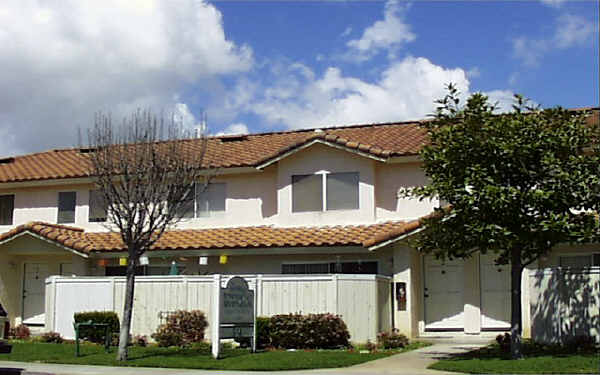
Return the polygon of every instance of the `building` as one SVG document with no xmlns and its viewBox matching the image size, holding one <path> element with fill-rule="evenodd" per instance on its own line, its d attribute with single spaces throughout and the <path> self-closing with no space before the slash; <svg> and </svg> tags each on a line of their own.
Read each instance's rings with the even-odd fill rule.
<svg viewBox="0 0 600 375">
<path fill-rule="evenodd" d="M 496 266 L 490 256 L 475 256 L 465 261 L 441 262 L 418 253 L 407 245 L 406 238 L 422 229 L 420 220 L 440 204 L 436 201 L 421 202 L 398 197 L 398 189 L 427 183 L 417 155 L 426 137 L 417 121 L 243 135 L 212 137 L 208 139 L 206 161 L 219 172 L 206 191 L 197 194 L 194 209 L 178 227 L 166 233 L 148 254 L 148 264 L 140 267 L 139 275 L 168 275 L 174 261 L 180 275 L 237 274 L 267 275 L 296 274 L 353 274 L 382 275 L 389 285 L 377 294 L 377 301 L 385 301 L 388 319 L 379 319 L 378 328 L 394 327 L 413 337 L 429 331 L 448 330 L 476 334 L 485 330 L 502 330 L 509 327 L 510 317 L 509 270 L 507 266 Z M 41 327 L 48 326 L 46 280 L 50 275 L 77 276 L 117 276 L 125 274 L 121 259 L 126 253 L 118 235 L 107 231 L 103 224 L 106 218 L 86 169 L 87 154 L 94 150 L 73 148 L 0 159 L 0 301 L 8 312 L 12 323 Z M 600 247 L 561 247 L 534 267 L 568 265 L 600 265 Z M 524 308 L 525 333 L 529 332 L 529 311 Z M 359 337 L 373 339 L 375 329 Z M 524 304 L 528 304 L 528 290 L 524 284 Z M 338 304 L 357 304 L 355 300 L 337 301 Z M 378 302 L 372 308 L 381 309 Z"/>
</svg>

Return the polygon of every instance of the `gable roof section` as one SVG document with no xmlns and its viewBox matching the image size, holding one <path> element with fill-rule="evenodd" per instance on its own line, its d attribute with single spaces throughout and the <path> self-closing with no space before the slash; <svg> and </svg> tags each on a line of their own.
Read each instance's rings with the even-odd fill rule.
<svg viewBox="0 0 600 375">
<path fill-rule="evenodd" d="M 208 250 L 231 249 L 275 248 L 350 246 L 358 246 L 367 247 L 389 238 L 390 234 L 408 233 L 418 228 L 416 221 L 411 223 L 401 222 L 390 222 L 368 225 L 278 228 L 267 226 L 177 230 L 165 232 L 159 241 L 150 250 Z M 126 251 L 119 234 L 114 232 L 85 232 L 79 228 L 40 222 L 29 222 L 0 235 L 0 244 L 7 242 L 25 233 L 30 234 L 81 254 L 121 252 Z"/>
</svg>

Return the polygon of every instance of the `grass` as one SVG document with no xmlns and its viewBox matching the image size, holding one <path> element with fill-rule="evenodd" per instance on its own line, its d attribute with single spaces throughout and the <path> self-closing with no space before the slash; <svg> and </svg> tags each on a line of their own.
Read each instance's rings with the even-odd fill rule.
<svg viewBox="0 0 600 375">
<path fill-rule="evenodd" d="M 509 354 L 501 350 L 499 345 L 495 344 L 463 354 L 439 361 L 428 367 L 432 369 L 465 373 L 516 374 L 584 374 L 591 373 L 596 374 L 600 373 L 600 354 L 597 349 L 577 350 L 571 347 L 547 346 L 537 345 L 525 340 L 523 344 L 523 353 L 525 358 L 521 360 L 511 360 Z"/>
<path fill-rule="evenodd" d="M 151 367 L 202 369 L 239 370 L 295 370 L 306 369 L 346 367 L 377 359 L 383 358 L 393 354 L 415 349 L 429 345 L 421 342 L 415 342 L 403 349 L 391 351 L 379 351 L 362 355 L 359 351 L 339 350 L 332 350 L 264 351 L 252 355 L 247 349 L 235 349 L 227 348 L 223 350 L 223 359 L 213 360 L 208 344 L 194 349 L 164 348 L 154 346 L 144 347 L 130 347 L 129 360 L 123 363 L 115 360 L 116 352 L 114 348 L 107 354 L 101 346 L 88 344 L 81 347 L 81 357 L 75 357 L 75 344 L 55 344 L 12 341 L 12 353 L 8 355 L 1 355 L 0 360 L 28 362 L 95 365 L 118 366 Z"/>
</svg>

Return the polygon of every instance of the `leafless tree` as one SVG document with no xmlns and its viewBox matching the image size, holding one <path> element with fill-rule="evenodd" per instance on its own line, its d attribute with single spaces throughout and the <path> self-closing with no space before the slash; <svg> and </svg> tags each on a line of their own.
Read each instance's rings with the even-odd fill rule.
<svg viewBox="0 0 600 375">
<path fill-rule="evenodd" d="M 157 242 L 166 230 L 181 220 L 185 211 L 193 208 L 196 184 L 206 187 L 208 177 L 202 165 L 206 148 L 206 138 L 191 138 L 172 120 L 166 122 L 148 110 L 144 111 L 138 110 L 123 121 L 121 126 L 114 126 L 110 115 L 100 113 L 96 115 L 94 127 L 89 131 L 89 147 L 90 173 L 100 193 L 107 212 L 106 226 L 111 230 L 118 231 L 128 251 L 128 259 L 126 273 L 126 292 L 123 311 L 117 360 L 126 360 L 132 313 L 136 268 L 139 264 L 141 256 Z"/>
</svg>

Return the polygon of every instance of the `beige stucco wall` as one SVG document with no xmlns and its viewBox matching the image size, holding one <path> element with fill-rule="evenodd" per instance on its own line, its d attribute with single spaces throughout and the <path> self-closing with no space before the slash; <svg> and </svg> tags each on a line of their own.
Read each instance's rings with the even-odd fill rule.
<svg viewBox="0 0 600 375">
<path fill-rule="evenodd" d="M 316 144 L 285 158 L 261 171 L 239 174 L 219 174 L 212 178 L 213 182 L 226 184 L 226 212 L 206 217 L 185 220 L 177 225 L 178 228 L 197 228 L 247 226 L 260 225 L 299 226 L 365 224 L 393 220 L 409 220 L 428 214 L 438 201 L 419 201 L 415 199 L 397 198 L 398 188 L 425 184 L 426 179 L 418 163 L 402 163 L 388 164 L 346 151 L 320 144 Z M 324 173 L 347 172 L 359 172 L 359 209 L 295 213 L 291 213 L 291 201 L 292 197 L 291 176 L 298 174 L 310 174 L 320 172 Z M 75 222 L 71 224 L 89 231 L 106 231 L 104 224 L 88 222 L 89 212 L 89 191 L 94 188 L 93 183 L 65 185 L 28 187 L 0 189 L 0 194 L 15 194 L 14 226 L 0 226 L 0 232 L 5 232 L 18 225 L 33 221 L 56 223 L 57 215 L 58 192 L 73 191 L 77 192 Z"/>
<path fill-rule="evenodd" d="M 376 216 L 378 221 L 393 220 L 409 220 L 419 218 L 432 212 L 433 208 L 439 205 L 438 200 L 426 200 L 420 201 L 416 199 L 404 198 L 398 198 L 398 190 L 401 188 L 408 188 L 425 185 L 427 181 L 425 174 L 420 167 L 420 163 L 394 164 L 375 163 L 375 185 L 376 207 Z"/>
<path fill-rule="evenodd" d="M 26 263 L 42 263 L 47 264 L 50 275 L 60 275 L 61 264 L 70 264 L 74 274 L 83 275 L 87 274 L 87 265 L 85 259 L 80 256 L 57 247 L 49 243 L 38 240 L 28 235 L 24 235 L 10 242 L 0 246 L 0 302 L 8 313 L 12 325 L 19 324 L 22 319 L 22 315 L 23 273 Z"/>
</svg>

